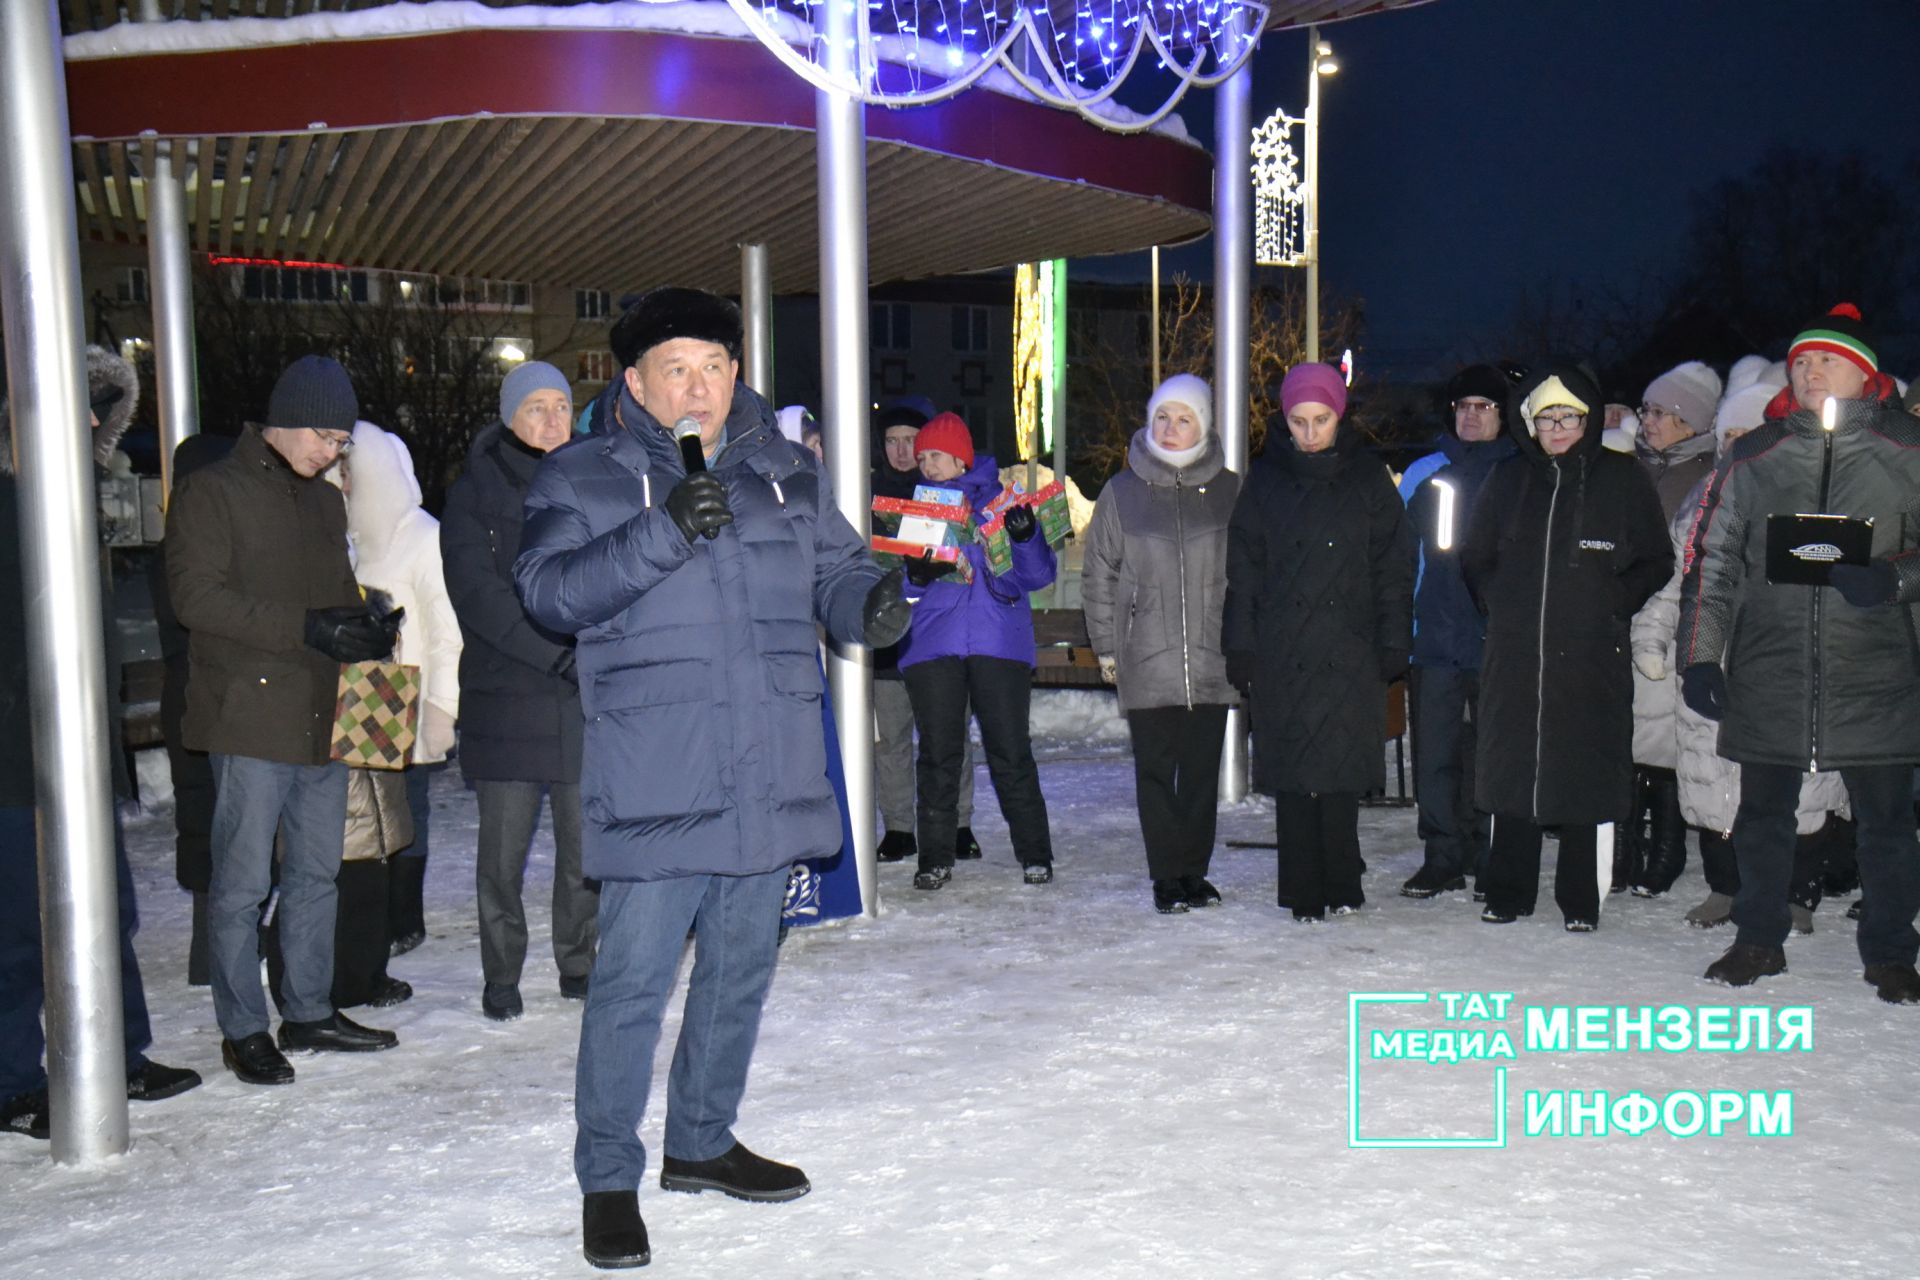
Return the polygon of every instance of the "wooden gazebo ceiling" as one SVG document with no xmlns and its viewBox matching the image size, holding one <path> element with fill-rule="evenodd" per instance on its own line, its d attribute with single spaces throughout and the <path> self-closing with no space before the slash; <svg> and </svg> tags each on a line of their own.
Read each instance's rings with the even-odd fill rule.
<svg viewBox="0 0 1920 1280">
<path fill-rule="evenodd" d="M 221 20 L 240 17 L 286 18 L 319 11 L 347 11 L 381 7 L 395 0 L 162 0 L 162 9 L 170 17 L 192 20 Z M 1427 0 L 1267 0 L 1270 11 L 1269 30 L 1325 23 L 1431 2 Z M 69 33 L 101 29 L 122 20 L 120 15 L 129 0 L 60 0 L 64 29 Z M 528 0 L 479 0 L 490 7 L 505 8 L 525 4 Z M 1077 0 L 1050 0 L 1048 7 L 1065 12 L 1077 6 Z M 551 7 L 567 7 L 595 0 L 542 0 Z"/>
<path fill-rule="evenodd" d="M 738 243 L 765 242 L 777 292 L 817 288 L 818 244 L 813 92 L 755 43 L 648 32 L 547 29 L 449 31 L 425 35 L 169 54 L 141 53 L 68 62 L 67 75 L 83 236 L 105 241 L 144 241 L 144 189 L 155 141 L 169 139 L 188 185 L 192 247 L 199 252 L 625 290 L 672 282 L 732 291 L 738 285 Z M 869 270 L 873 283 L 1183 242 L 1209 230 L 1212 162 L 1203 149 L 1161 134 L 1114 135 L 1061 110 L 976 90 L 936 106 L 904 111 L 867 110 Z"/>
<path fill-rule="evenodd" d="M 731 292 L 739 285 L 739 243 L 766 243 L 776 290 L 801 293 L 817 288 L 818 244 L 813 135 L 792 130 L 669 120 L 520 119 L 466 120 L 344 133 L 195 138 L 186 173 L 192 249 L 211 254 L 623 289 L 675 283 Z M 1207 231 L 1204 211 L 980 164 L 895 143 L 870 141 L 868 148 L 869 270 L 873 282 L 941 275 L 1059 256 L 1088 256 L 1184 241 Z M 82 236 L 106 242 L 143 243 L 144 192 L 135 193 L 132 177 L 151 168 L 141 142 L 76 144 Z"/>
</svg>

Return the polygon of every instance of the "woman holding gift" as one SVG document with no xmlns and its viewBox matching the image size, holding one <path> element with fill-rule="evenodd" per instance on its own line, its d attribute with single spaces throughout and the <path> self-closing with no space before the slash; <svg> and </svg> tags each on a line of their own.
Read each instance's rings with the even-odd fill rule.
<svg viewBox="0 0 1920 1280">
<path fill-rule="evenodd" d="M 1221 445 L 1211 429 L 1211 393 L 1207 383 L 1188 373 L 1168 378 L 1148 401 L 1146 425 L 1133 436 L 1126 468 L 1100 494 L 1088 532 L 1082 581 L 1083 603 L 1089 637 L 1107 682 L 1116 684 L 1133 742 L 1137 800 L 1155 909 L 1165 915 L 1213 905 L 1221 899 L 1207 878 L 1215 831 L 1219 767 L 1228 708 L 1239 700 L 1227 679 L 1221 637 L 1229 519 L 1240 489 L 1240 476 L 1224 467 Z"/>
<path fill-rule="evenodd" d="M 914 888 L 937 891 L 951 879 L 954 861 L 960 764 L 969 708 L 979 724 L 990 775 L 1026 884 L 1051 883 L 1053 859 L 1046 806 L 1031 748 L 1028 720 L 1035 647 L 1028 594 L 1053 582 L 1056 562 L 1030 507 L 1015 504 L 1003 516 L 1012 562 L 1005 574 L 993 573 L 984 545 L 969 537 L 960 549 L 972 573 L 970 582 L 947 578 L 955 566 L 928 560 L 910 564 L 908 594 L 916 599 L 913 626 L 900 646 L 898 664 L 909 694 L 920 739 L 917 773 L 918 868 Z M 921 428 L 914 441 L 915 457 L 928 484 L 960 492 L 976 529 L 992 529 L 990 509 L 1003 495 L 997 463 L 991 456 L 976 459 L 968 425 L 957 415 L 943 412 Z"/>
<path fill-rule="evenodd" d="M 1348 400 L 1340 372 L 1322 363 L 1303 363 L 1288 371 L 1280 392 L 1287 435 L 1270 441 L 1240 492 L 1229 526 L 1223 636 L 1229 680 L 1250 700 L 1255 752 L 1254 785 L 1275 795 L 1279 851 L 1279 903 L 1303 923 L 1351 912 L 1364 903 L 1357 827 L 1359 795 L 1383 788 L 1386 687 L 1408 667 L 1412 641 L 1413 544 L 1405 514 L 1387 469 L 1342 422 Z"/>
</svg>

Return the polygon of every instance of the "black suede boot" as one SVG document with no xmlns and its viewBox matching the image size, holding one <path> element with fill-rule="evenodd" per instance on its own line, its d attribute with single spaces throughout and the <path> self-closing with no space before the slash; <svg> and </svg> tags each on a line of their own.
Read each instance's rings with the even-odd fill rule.
<svg viewBox="0 0 1920 1280">
<path fill-rule="evenodd" d="M 422 857 L 398 856 L 390 859 L 388 883 L 388 902 L 390 945 L 390 956 L 399 956 L 417 948 L 425 939 L 423 908 L 424 882 L 427 858 Z"/>
<path fill-rule="evenodd" d="M 586 1260 L 595 1267 L 605 1269 L 635 1268 L 647 1265 L 651 1261 L 648 1236 L 637 1205 L 637 1191 L 586 1192 L 583 1201 L 583 1252 Z"/>
</svg>

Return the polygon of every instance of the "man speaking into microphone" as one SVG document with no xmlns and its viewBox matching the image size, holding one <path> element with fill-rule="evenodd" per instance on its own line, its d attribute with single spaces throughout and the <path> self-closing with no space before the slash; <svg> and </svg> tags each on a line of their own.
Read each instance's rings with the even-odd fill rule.
<svg viewBox="0 0 1920 1280">
<path fill-rule="evenodd" d="M 599 950 L 584 1013 L 577 1067 L 575 1170 L 582 1193 L 586 1260 L 600 1267 L 643 1266 L 650 1248 L 636 1198 L 647 1156 L 639 1137 L 664 1010 L 690 930 L 695 953 L 668 1090 L 660 1185 L 671 1191 L 718 1191 L 753 1202 L 794 1200 L 811 1188 L 802 1170 L 752 1153 L 732 1133 L 775 960 L 782 904 L 791 864 L 840 849 L 840 819 L 826 769 L 815 622 L 837 640 L 884 647 L 904 635 L 911 614 L 896 574 L 883 575 L 834 503 L 827 477 L 811 452 L 784 439 L 765 400 L 736 382 L 742 325 L 733 303 L 702 291 L 667 287 L 645 295 L 614 325 L 611 347 L 624 369 L 595 410 L 593 434 L 547 455 L 530 487 L 516 581 L 530 616 L 546 627 L 578 635 L 577 665 L 586 724 L 582 784 L 584 874 L 602 882 Z"/>
</svg>

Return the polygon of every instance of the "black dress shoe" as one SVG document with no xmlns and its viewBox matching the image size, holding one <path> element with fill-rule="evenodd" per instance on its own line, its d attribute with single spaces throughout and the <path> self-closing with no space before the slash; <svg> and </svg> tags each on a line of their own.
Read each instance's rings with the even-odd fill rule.
<svg viewBox="0 0 1920 1280">
<path fill-rule="evenodd" d="M 977 860 L 984 856 L 980 845 L 969 827 L 962 826 L 956 829 L 955 848 L 955 860 Z"/>
<path fill-rule="evenodd" d="M 159 1101 L 176 1096 L 199 1086 L 203 1078 L 193 1069 L 171 1067 L 150 1061 L 143 1061 L 140 1067 L 127 1075 L 126 1098 L 135 1101 Z"/>
<path fill-rule="evenodd" d="M 414 991 L 410 984 L 402 980 L 388 977 L 376 984 L 369 998 L 365 1003 L 370 1007 L 383 1008 L 396 1006 L 412 998 Z"/>
<path fill-rule="evenodd" d="M 559 992 L 566 999 L 585 1000 L 589 994 L 590 984 L 590 974 L 570 975 L 562 974 L 559 979 Z"/>
<path fill-rule="evenodd" d="M 810 1192 L 810 1183 L 801 1169 L 761 1157 L 737 1142 L 730 1150 L 718 1157 L 703 1161 L 686 1161 L 664 1156 L 660 1183 L 664 1190 L 698 1193 L 712 1188 L 739 1199 L 756 1202 L 781 1202 L 798 1198 Z"/>
<path fill-rule="evenodd" d="M 282 1021 L 277 1038 L 281 1049 L 289 1051 L 318 1051 L 371 1052 L 394 1048 L 398 1043 L 394 1032 L 363 1027 L 337 1012 L 326 1019 L 312 1022 Z"/>
<path fill-rule="evenodd" d="M 637 1206 L 637 1192 L 629 1191 L 586 1192 L 583 1202 L 583 1252 L 586 1260 L 595 1267 L 605 1269 L 635 1268 L 647 1265 L 650 1260 L 649 1242 L 645 1226 Z"/>
<path fill-rule="evenodd" d="M 1199 909 L 1219 905 L 1221 898 L 1220 892 L 1203 877 L 1195 875 L 1181 876 L 1180 883 L 1184 890 L 1189 907 Z"/>
<path fill-rule="evenodd" d="M 485 1016 L 491 1020 L 503 1022 L 515 1020 L 523 1015 L 523 1002 L 516 985 L 488 982 L 483 985 L 482 1009 Z"/>
<path fill-rule="evenodd" d="M 1163 914 L 1186 913 L 1190 908 L 1184 887 L 1178 879 L 1160 879 L 1152 881 L 1152 896 L 1156 912 Z"/>
<path fill-rule="evenodd" d="M 266 1032 L 256 1032 L 244 1037 L 238 1042 L 222 1039 L 222 1061 L 242 1082 L 259 1085 L 276 1085 L 293 1083 L 295 1076 L 294 1070 Z"/>
</svg>

